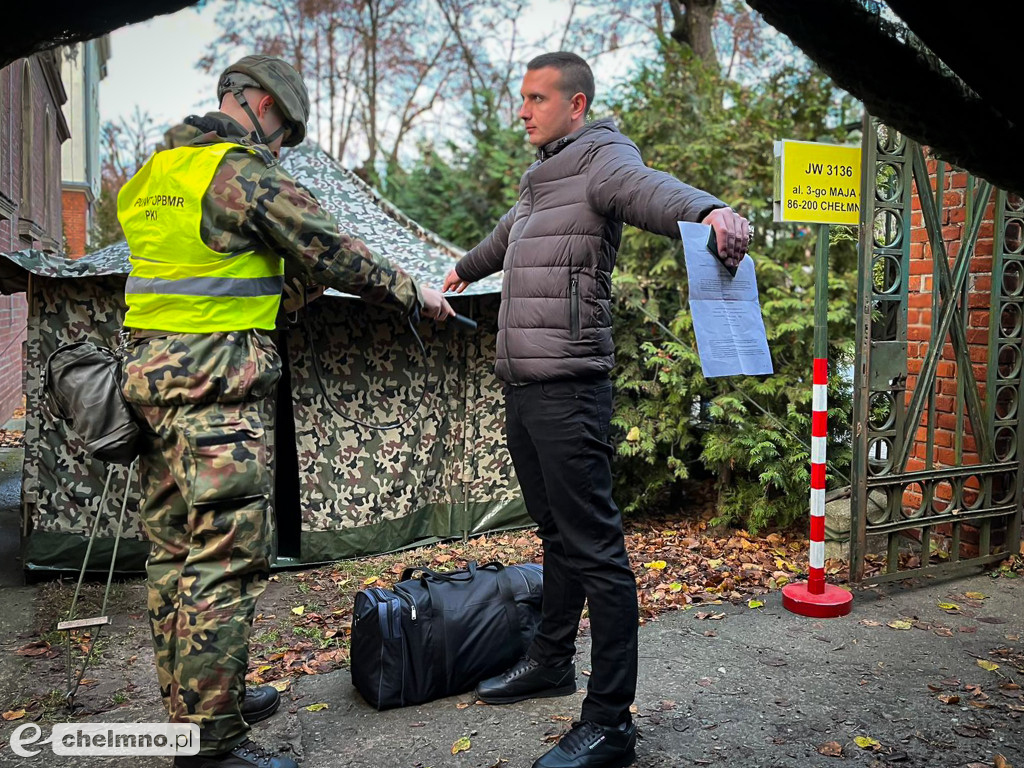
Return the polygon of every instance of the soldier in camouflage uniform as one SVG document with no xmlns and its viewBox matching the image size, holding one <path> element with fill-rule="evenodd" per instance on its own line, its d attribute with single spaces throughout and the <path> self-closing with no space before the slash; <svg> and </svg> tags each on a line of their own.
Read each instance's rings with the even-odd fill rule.
<svg viewBox="0 0 1024 768">
<path fill-rule="evenodd" d="M 189 119 L 168 134 L 168 149 L 155 155 L 119 194 L 119 215 L 132 251 L 132 271 L 126 287 L 127 325 L 132 335 L 124 370 L 124 392 L 148 427 L 147 441 L 139 462 L 144 499 L 139 513 L 153 546 L 148 562 L 149 606 L 160 689 L 172 722 L 199 724 L 201 736 L 200 756 L 175 758 L 175 768 L 297 768 L 293 760 L 274 756 L 248 739 L 244 708 L 249 635 L 256 600 L 265 588 L 272 548 L 268 401 L 280 376 L 281 360 L 267 331 L 280 299 L 284 260 L 308 281 L 333 287 L 407 314 L 442 319 L 454 313 L 437 290 L 417 286 L 411 277 L 342 232 L 313 196 L 275 163 L 279 146 L 298 144 L 304 136 L 310 102 L 300 76 L 280 59 L 250 56 L 227 68 L 219 82 L 220 111 Z M 197 147 L 222 154 L 191 215 L 186 197 L 148 193 L 196 183 L 190 158 L 211 162 Z M 268 716 L 277 705 L 276 691 L 263 689 L 248 715 Z M 189 214 L 198 220 L 198 242 L 187 225 Z M 179 252 L 169 245 L 180 240 L 189 247 Z M 159 169 L 178 168 L 182 180 Z M 255 279 L 253 268 L 270 270 Z"/>
</svg>

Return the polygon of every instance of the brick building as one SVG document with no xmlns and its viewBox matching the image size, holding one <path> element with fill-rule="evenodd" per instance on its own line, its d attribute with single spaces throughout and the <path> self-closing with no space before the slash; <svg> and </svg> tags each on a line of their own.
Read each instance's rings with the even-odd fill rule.
<svg viewBox="0 0 1024 768">
<path fill-rule="evenodd" d="M 109 36 L 76 44 L 64 49 L 62 76 L 68 98 L 63 110 L 72 138 L 62 146 L 62 204 L 66 255 L 72 258 L 80 257 L 87 251 L 93 220 L 93 209 L 100 192 L 100 154 L 99 85 L 106 75 L 110 53 Z"/>
<path fill-rule="evenodd" d="M 61 145 L 70 135 L 61 107 L 66 99 L 61 77 L 60 53 L 48 51 L 18 60 L 0 70 L 0 252 L 33 248 L 53 253 L 62 250 L 63 240 L 61 213 Z M 22 345 L 24 341 L 27 312 L 24 294 L 0 295 L 0 424 L 5 423 L 22 399 Z"/>
</svg>

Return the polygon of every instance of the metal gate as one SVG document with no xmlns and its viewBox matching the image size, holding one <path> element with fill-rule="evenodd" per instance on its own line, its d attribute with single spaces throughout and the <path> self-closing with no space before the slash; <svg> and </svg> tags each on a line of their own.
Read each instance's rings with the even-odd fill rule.
<svg viewBox="0 0 1024 768">
<path fill-rule="evenodd" d="M 928 157 L 921 145 L 872 119 L 864 133 L 858 307 L 854 379 L 854 444 L 852 484 L 851 580 L 869 583 L 971 567 L 997 561 L 1019 551 L 1022 487 L 1021 399 L 1024 310 L 1024 197 L 994 189 L 991 184 Z"/>
</svg>

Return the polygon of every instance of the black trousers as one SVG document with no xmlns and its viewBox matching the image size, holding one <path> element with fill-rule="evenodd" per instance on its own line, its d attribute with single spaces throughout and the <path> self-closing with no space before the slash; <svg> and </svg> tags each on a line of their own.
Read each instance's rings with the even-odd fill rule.
<svg viewBox="0 0 1024 768">
<path fill-rule="evenodd" d="M 506 424 L 508 444 L 528 512 L 537 525 L 544 552 L 544 581 L 542 621 L 528 655 L 543 665 L 561 665 L 572 659 L 584 600 L 588 601 L 592 638 L 592 669 L 581 718 L 612 727 L 626 720 L 636 691 L 638 606 L 635 580 L 625 548 L 621 515 L 612 498 L 611 458 L 613 450 L 608 438 L 613 393 L 609 379 L 541 382 L 506 388 Z"/>
</svg>

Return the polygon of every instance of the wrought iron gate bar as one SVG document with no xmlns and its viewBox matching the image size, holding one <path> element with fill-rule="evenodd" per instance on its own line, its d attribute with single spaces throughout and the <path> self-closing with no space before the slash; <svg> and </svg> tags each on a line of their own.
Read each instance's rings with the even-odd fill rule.
<svg viewBox="0 0 1024 768">
<path fill-rule="evenodd" d="M 867 478 L 866 482 L 869 489 L 883 487 L 898 482 L 915 482 L 921 480 L 928 480 L 943 479 L 959 477 L 965 475 L 965 468 L 970 471 L 966 474 L 981 476 L 1007 472 L 1007 464 L 992 463 L 988 464 L 974 464 L 966 466 L 945 467 L 929 470 L 923 470 L 899 474 L 887 474 L 883 477 Z"/>
</svg>

